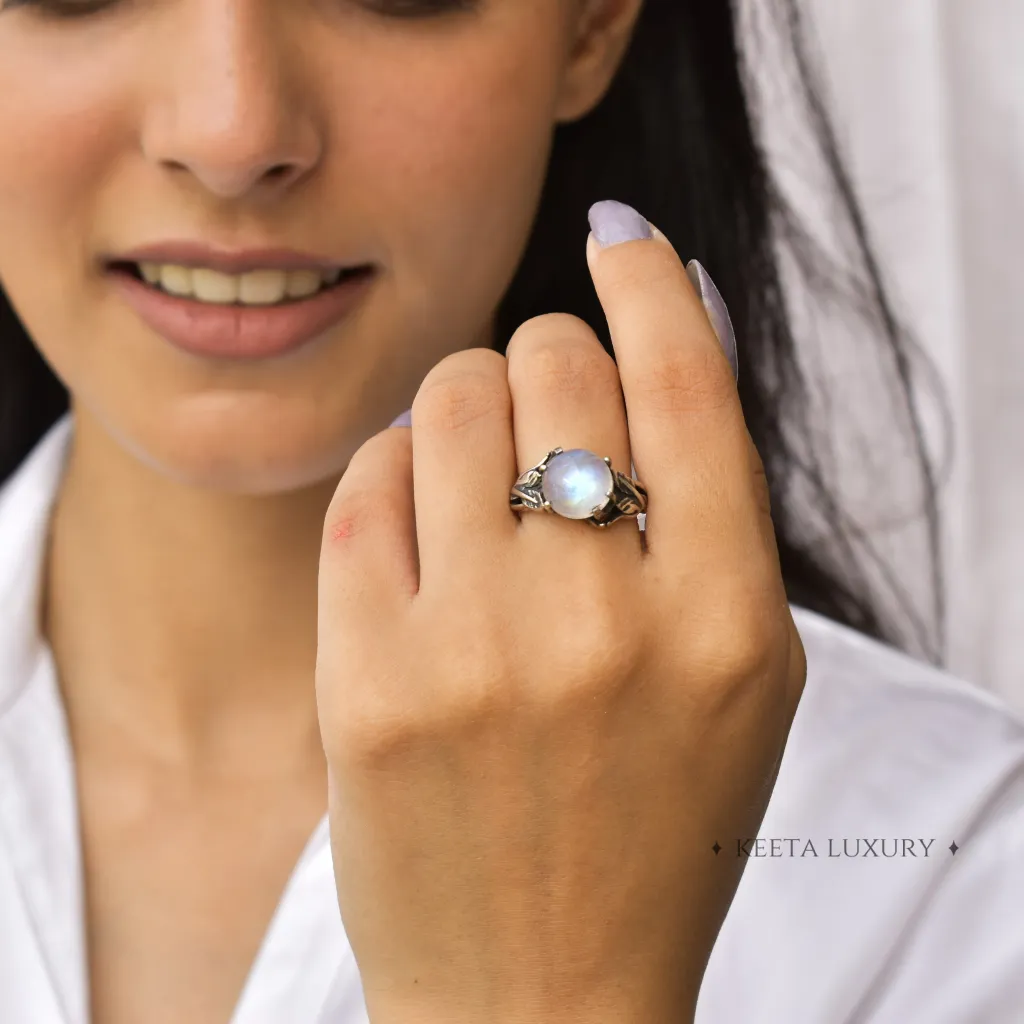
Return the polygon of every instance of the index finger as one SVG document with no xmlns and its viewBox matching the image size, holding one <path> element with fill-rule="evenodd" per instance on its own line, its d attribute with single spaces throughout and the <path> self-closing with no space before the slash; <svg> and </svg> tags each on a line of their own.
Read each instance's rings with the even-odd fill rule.
<svg viewBox="0 0 1024 1024">
<path fill-rule="evenodd" d="M 693 269 L 698 288 L 669 241 L 630 207 L 611 202 L 596 204 L 591 213 L 592 232 L 587 245 L 589 267 L 608 323 L 626 405 L 631 447 L 637 476 L 648 490 L 647 549 L 653 555 L 659 550 L 679 555 L 720 548 L 724 543 L 750 551 L 735 531 L 750 528 L 749 540 L 761 535 L 759 496 L 751 466 L 750 442 L 736 385 L 734 337 L 721 296 L 706 306 L 698 289 L 710 295 L 710 280 L 699 265 Z"/>
</svg>

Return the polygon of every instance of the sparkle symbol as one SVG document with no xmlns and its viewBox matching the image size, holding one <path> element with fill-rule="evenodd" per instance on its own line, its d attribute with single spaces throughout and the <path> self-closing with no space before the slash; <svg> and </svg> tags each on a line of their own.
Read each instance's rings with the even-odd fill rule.
<svg viewBox="0 0 1024 1024">
<path fill-rule="evenodd" d="M 721 849 L 720 845 L 716 842 L 712 848 L 717 856 Z"/>
<path fill-rule="evenodd" d="M 951 843 L 949 849 L 954 856 L 959 848 L 955 841 Z"/>
</svg>

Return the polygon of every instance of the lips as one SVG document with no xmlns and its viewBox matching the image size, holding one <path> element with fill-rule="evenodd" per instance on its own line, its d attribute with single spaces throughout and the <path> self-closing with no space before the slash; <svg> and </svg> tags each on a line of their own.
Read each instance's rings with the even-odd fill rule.
<svg viewBox="0 0 1024 1024">
<path fill-rule="evenodd" d="M 287 251 L 262 251 L 258 254 L 226 254 L 184 244 L 140 249 L 129 254 L 139 260 L 124 258 L 108 262 L 105 269 L 117 293 L 147 327 L 177 348 L 195 356 L 236 359 L 258 359 L 284 355 L 312 341 L 343 321 L 365 296 L 377 276 L 377 268 L 371 264 L 343 269 L 338 280 L 307 297 L 292 299 L 273 305 L 251 305 L 205 302 L 186 295 L 173 295 L 143 280 L 137 264 L 142 258 L 151 263 L 207 268 L 233 275 L 268 269 L 317 269 L 327 273 L 333 268 L 330 262 Z"/>
<path fill-rule="evenodd" d="M 364 264 L 359 260 L 338 261 L 332 258 L 283 247 L 268 248 L 230 249 L 188 240 L 169 240 L 139 246 L 127 251 L 107 256 L 103 262 L 110 265 L 116 262 L 174 264 L 189 267 L 204 267 L 230 274 L 242 274 L 249 271 L 273 268 L 285 270 L 311 269 L 315 270 L 350 269 Z"/>
</svg>

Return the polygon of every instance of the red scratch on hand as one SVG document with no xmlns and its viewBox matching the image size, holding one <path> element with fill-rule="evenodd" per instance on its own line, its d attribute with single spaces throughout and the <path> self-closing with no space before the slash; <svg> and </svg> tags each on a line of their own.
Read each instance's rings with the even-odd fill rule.
<svg viewBox="0 0 1024 1024">
<path fill-rule="evenodd" d="M 332 540 L 339 540 L 350 537 L 356 532 L 356 525 L 355 520 L 351 517 L 346 517 L 335 524 L 332 530 Z"/>
</svg>

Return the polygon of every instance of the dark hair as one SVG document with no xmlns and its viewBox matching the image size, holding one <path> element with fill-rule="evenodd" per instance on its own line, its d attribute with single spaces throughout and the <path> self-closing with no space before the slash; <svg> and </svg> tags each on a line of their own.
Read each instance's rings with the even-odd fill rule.
<svg viewBox="0 0 1024 1024">
<path fill-rule="evenodd" d="M 729 4 L 676 0 L 646 0 L 631 47 L 610 92 L 591 116 L 558 128 L 539 216 L 518 273 L 499 310 L 497 335 L 502 348 L 518 325 L 533 315 L 554 311 L 575 313 L 591 324 L 611 352 L 607 330 L 582 253 L 580 234 L 590 204 L 611 197 L 634 205 L 668 235 L 685 258 L 699 257 L 728 301 L 739 340 L 740 393 L 749 430 L 765 464 L 784 579 L 790 601 L 935 662 L 944 660 L 944 621 L 936 481 L 914 400 L 910 372 L 911 341 L 897 322 L 869 244 L 866 228 L 811 64 L 809 45 L 793 0 L 757 0 L 761 11 L 771 10 L 789 53 L 796 88 L 791 95 L 837 198 L 830 218 L 844 241 L 842 260 L 800 220 L 769 167 L 758 131 L 759 87 L 739 38 L 737 14 Z M 906 436 L 911 446 L 910 470 L 922 483 L 931 622 L 916 609 L 907 588 L 841 499 L 827 457 L 830 424 L 814 414 L 815 402 L 795 339 L 793 295 L 843 303 L 863 327 L 855 342 L 857 352 L 868 351 L 895 387 L 895 420 L 885 434 L 882 477 L 871 478 L 873 502 L 893 492 L 898 474 L 893 437 Z M 68 393 L 38 353 L 0 291 L 0 482 L 8 476 L 52 423 L 68 408 Z M 788 268 L 800 282 L 796 291 L 782 285 Z"/>
</svg>

